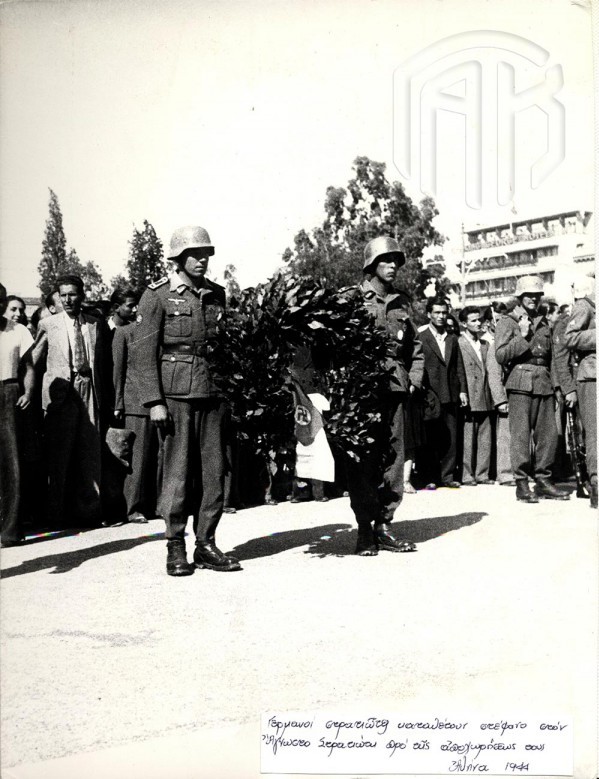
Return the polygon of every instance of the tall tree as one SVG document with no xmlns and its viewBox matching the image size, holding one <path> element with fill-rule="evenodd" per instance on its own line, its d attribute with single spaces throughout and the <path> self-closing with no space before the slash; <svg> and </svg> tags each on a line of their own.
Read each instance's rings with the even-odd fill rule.
<svg viewBox="0 0 599 779">
<path fill-rule="evenodd" d="M 132 238 L 129 243 L 129 257 L 126 264 L 129 286 L 141 294 L 149 284 L 166 274 L 167 268 L 164 258 L 162 241 L 158 237 L 153 226 L 145 219 L 143 229 L 139 230 L 134 227 Z"/>
<path fill-rule="evenodd" d="M 54 290 L 56 280 L 62 273 L 66 272 L 67 260 L 67 254 L 66 239 L 63 226 L 63 219 L 58 199 L 53 190 L 49 189 L 50 194 L 49 203 L 49 214 L 46 224 L 42 248 L 42 254 L 38 269 L 40 277 L 39 287 L 43 295 L 47 295 Z"/>
<path fill-rule="evenodd" d="M 390 183 L 385 174 L 386 164 L 358 156 L 353 165 L 354 176 L 345 187 L 328 187 L 325 198 L 325 218 L 322 225 L 310 231 L 302 229 L 295 236 L 293 249 L 287 248 L 282 257 L 295 274 L 310 276 L 333 288 L 353 285 L 360 282 L 364 244 L 372 238 L 381 235 L 389 235 L 397 239 L 406 256 L 406 264 L 398 273 L 397 286 L 419 299 L 433 276 L 421 263 L 424 246 L 441 245 L 445 239 L 431 224 L 438 213 L 433 200 L 426 196 L 417 207 L 406 193 L 400 182 Z"/>
</svg>

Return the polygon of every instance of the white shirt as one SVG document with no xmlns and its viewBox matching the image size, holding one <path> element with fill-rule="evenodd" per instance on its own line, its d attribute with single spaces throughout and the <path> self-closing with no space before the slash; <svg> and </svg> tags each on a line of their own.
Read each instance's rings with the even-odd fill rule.
<svg viewBox="0 0 599 779">
<path fill-rule="evenodd" d="M 12 379 L 16 379 L 18 374 L 18 369 L 20 360 L 33 343 L 33 338 L 26 327 L 11 320 L 4 319 L 5 329 L 0 332 L 0 380 Z"/>
<path fill-rule="evenodd" d="M 474 350 L 480 362 L 482 363 L 482 351 L 480 339 L 475 339 L 470 335 L 469 331 L 465 330 L 464 332 L 464 336 L 468 341 L 471 346 Z"/>
<path fill-rule="evenodd" d="M 87 360 L 91 365 L 91 342 L 88 324 L 80 313 L 78 318 L 81 328 Z M 67 313 L 63 311 L 59 315 L 63 316 L 66 322 L 66 326 L 70 345 L 71 355 L 74 351 L 74 318 L 69 317 Z"/>
<path fill-rule="evenodd" d="M 443 356 L 444 353 L 444 344 L 447 337 L 447 331 L 445 330 L 441 333 L 436 330 L 430 323 L 428 327 L 431 332 L 435 338 L 439 347 L 440 351 Z"/>
</svg>

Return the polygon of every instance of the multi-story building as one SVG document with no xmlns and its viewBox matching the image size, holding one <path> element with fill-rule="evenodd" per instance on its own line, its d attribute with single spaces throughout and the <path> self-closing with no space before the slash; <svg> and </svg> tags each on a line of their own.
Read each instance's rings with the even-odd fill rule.
<svg viewBox="0 0 599 779">
<path fill-rule="evenodd" d="M 594 267 L 592 211 L 569 211 L 556 214 L 464 231 L 464 245 L 462 279 L 465 283 L 465 300 L 466 304 L 483 305 L 493 300 L 506 300 L 513 295 L 519 277 L 532 274 L 541 276 L 545 283 L 546 294 L 562 286 L 563 279 L 576 273 L 586 272 Z"/>
</svg>

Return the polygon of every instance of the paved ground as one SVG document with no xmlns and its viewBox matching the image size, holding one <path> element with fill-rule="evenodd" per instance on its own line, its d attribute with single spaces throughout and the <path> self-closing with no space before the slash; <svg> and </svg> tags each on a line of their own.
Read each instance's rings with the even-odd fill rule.
<svg viewBox="0 0 599 779">
<path fill-rule="evenodd" d="M 307 710 L 374 705 L 392 711 L 415 709 L 440 712 L 498 709 L 572 713 L 575 721 L 575 778 L 596 777 L 597 517 L 585 501 L 543 502 L 534 507 L 516 503 L 512 489 L 492 485 L 408 495 L 397 514 L 396 530 L 420 543 L 417 554 L 381 553 L 376 559 L 352 556 L 356 536 L 348 500 L 249 509 L 223 518 L 218 544 L 241 557 L 244 572 L 224 574 L 198 570 L 192 577 L 173 579 L 164 574 L 165 548 L 162 522 L 103 529 L 79 534 L 36 539 L 24 547 L 2 550 L 2 775 L 5 779 L 130 777 L 188 779 L 258 776 L 258 725 L 262 710 Z"/>
</svg>

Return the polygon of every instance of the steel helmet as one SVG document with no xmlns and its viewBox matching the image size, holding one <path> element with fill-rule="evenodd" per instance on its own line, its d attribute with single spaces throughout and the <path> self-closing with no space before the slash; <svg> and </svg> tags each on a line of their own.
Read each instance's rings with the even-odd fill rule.
<svg viewBox="0 0 599 779">
<path fill-rule="evenodd" d="M 168 259 L 177 259 L 185 250 L 193 248 L 206 248 L 210 249 L 210 254 L 214 255 L 214 247 L 212 244 L 207 230 L 199 226 L 187 226 L 175 230 L 171 238 Z"/>
<path fill-rule="evenodd" d="M 398 261 L 400 266 L 405 265 L 405 254 L 401 251 L 398 243 L 395 239 L 388 236 L 380 236 L 369 241 L 364 248 L 364 255 L 363 272 L 373 265 L 384 255 L 394 255 Z"/>
<path fill-rule="evenodd" d="M 514 295 L 519 297 L 527 293 L 532 294 L 543 294 L 544 288 L 543 282 L 540 276 L 536 275 L 532 275 L 528 276 L 525 276 L 518 278 Z"/>
</svg>

